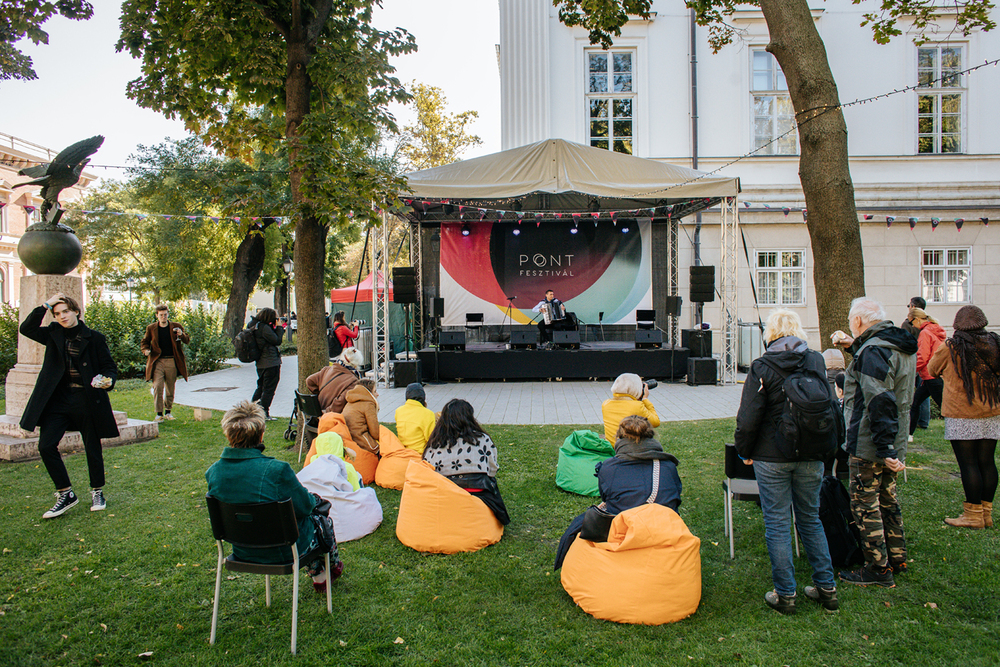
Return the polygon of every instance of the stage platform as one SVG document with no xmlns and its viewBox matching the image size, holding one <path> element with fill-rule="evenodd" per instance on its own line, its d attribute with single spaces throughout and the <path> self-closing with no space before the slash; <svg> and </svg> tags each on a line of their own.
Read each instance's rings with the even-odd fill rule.
<svg viewBox="0 0 1000 667">
<path fill-rule="evenodd" d="M 505 343 L 491 343 L 467 344 L 464 351 L 437 351 L 433 348 L 424 348 L 418 352 L 422 365 L 423 380 L 521 380 L 544 379 L 613 379 L 623 373 L 635 373 L 644 378 L 667 379 L 679 379 L 686 376 L 689 350 L 683 347 L 651 349 L 636 349 L 632 343 L 610 342 L 581 343 L 580 349 L 550 349 L 546 350 L 508 349 Z"/>
</svg>

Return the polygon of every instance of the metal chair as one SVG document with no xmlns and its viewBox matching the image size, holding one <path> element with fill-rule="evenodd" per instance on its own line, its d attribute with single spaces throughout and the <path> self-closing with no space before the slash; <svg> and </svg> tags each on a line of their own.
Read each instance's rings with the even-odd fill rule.
<svg viewBox="0 0 1000 667">
<path fill-rule="evenodd" d="M 744 464 L 737 452 L 733 443 L 726 443 L 725 456 L 725 478 L 722 484 L 724 492 L 724 533 L 729 537 L 730 555 L 731 559 L 735 559 L 734 536 L 732 514 L 732 500 L 744 500 L 760 502 L 758 485 L 753 467 Z M 793 539 L 796 551 L 796 556 L 800 556 L 795 520 L 794 505 L 791 510 L 792 516 Z"/>
<path fill-rule="evenodd" d="M 482 332 L 484 325 L 484 313 L 466 313 L 466 320 L 465 327 L 467 331 L 476 331 L 480 332 L 480 338 L 479 342 L 482 342 Z"/>
<path fill-rule="evenodd" d="M 635 313 L 636 319 L 636 328 L 639 329 L 651 330 L 655 328 L 656 312 L 655 310 L 638 309 Z"/>
<path fill-rule="evenodd" d="M 291 499 L 264 503 L 235 504 L 225 503 L 210 495 L 205 496 L 213 533 L 218 549 L 218 556 L 210 644 L 215 644 L 223 570 L 265 575 L 265 604 L 270 607 L 270 575 L 293 575 L 291 653 L 296 654 L 300 558 L 296 544 L 299 535 L 298 526 Z M 267 549 L 291 547 L 292 561 L 274 564 L 267 564 L 244 561 L 231 554 L 225 558 L 223 542 L 245 549 Z M 327 611 L 332 614 L 332 582 L 327 581 Z M 330 574 L 330 563 L 329 552 L 324 552 L 326 572 Z M 308 554 L 303 560 L 309 560 L 319 554 Z"/>
<path fill-rule="evenodd" d="M 311 446 L 312 441 L 318 434 L 318 425 L 323 411 L 316 394 L 304 394 L 295 390 L 295 406 L 304 425 L 299 442 L 298 463 L 302 462 L 303 446 Z"/>
</svg>

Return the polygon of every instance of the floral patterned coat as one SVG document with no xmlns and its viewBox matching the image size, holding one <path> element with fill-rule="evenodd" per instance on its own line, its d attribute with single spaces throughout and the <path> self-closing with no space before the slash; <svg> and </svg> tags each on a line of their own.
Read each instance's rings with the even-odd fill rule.
<svg viewBox="0 0 1000 667">
<path fill-rule="evenodd" d="M 466 443 L 463 439 L 459 439 L 453 447 L 445 448 L 425 448 L 423 455 L 424 460 L 432 464 L 437 472 L 445 476 L 484 473 L 491 477 L 495 477 L 498 469 L 497 448 L 489 436 L 484 433 L 472 444 Z"/>
</svg>

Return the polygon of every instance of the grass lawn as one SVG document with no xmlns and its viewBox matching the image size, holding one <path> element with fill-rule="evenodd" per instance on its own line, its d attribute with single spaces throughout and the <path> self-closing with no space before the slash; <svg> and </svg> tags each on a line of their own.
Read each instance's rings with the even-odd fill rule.
<svg viewBox="0 0 1000 667">
<path fill-rule="evenodd" d="M 191 408 L 177 407 L 177 421 L 163 424 L 159 440 L 106 450 L 108 510 L 91 514 L 84 502 L 59 519 L 44 522 L 40 516 L 53 502 L 51 483 L 39 461 L 0 465 L 0 665 L 134 665 L 146 651 L 151 665 L 649 665 L 672 664 L 751 665 L 1000 665 L 1000 529 L 977 531 L 944 527 L 942 517 L 960 512 L 962 496 L 956 466 L 940 420 L 916 436 L 908 482 L 899 485 L 912 567 L 893 590 L 840 587 L 841 612 L 829 615 L 800 592 L 810 577 L 806 558 L 796 559 L 800 587 L 799 614 L 786 618 L 764 607 L 763 594 L 772 588 L 760 511 L 753 503 L 735 503 L 736 559 L 731 561 L 723 532 L 722 445 L 733 434 L 734 420 L 669 423 L 658 429 L 662 444 L 679 458 L 684 490 L 681 516 L 702 542 L 703 597 L 697 614 L 679 623 L 655 627 L 620 625 L 593 619 L 575 606 L 552 569 L 553 552 L 565 526 L 592 501 L 559 491 L 554 484 L 557 450 L 572 426 L 487 426 L 500 449 L 499 484 L 513 519 L 500 543 L 473 554 L 423 556 L 397 542 L 394 529 L 401 492 L 376 487 L 385 515 L 384 523 L 373 535 L 340 545 L 346 573 L 335 585 L 333 617 L 302 575 L 298 657 L 289 655 L 291 578 L 276 578 L 271 609 L 265 608 L 262 577 L 246 575 L 224 582 L 217 645 L 208 645 L 216 553 L 204 504 L 204 473 L 225 444 L 217 421 L 194 423 Z M 135 418 L 153 418 L 151 399 L 143 384 L 123 382 L 112 402 Z M 284 449 L 284 421 L 269 424 L 266 453 L 295 464 L 295 453 Z M 86 461 L 81 453 L 66 458 L 78 494 L 87 495 Z"/>
</svg>

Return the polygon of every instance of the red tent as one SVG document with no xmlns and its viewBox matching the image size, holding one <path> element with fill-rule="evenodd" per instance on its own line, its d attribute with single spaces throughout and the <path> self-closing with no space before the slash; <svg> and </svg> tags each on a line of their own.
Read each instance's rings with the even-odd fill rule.
<svg viewBox="0 0 1000 667">
<path fill-rule="evenodd" d="M 357 285 L 330 290 L 331 303 L 350 303 L 354 302 L 356 297 L 358 302 L 373 302 L 373 291 L 374 273 L 371 273 Z M 384 298 L 390 302 L 393 298 L 393 290 L 391 280 L 387 281 L 383 274 L 379 274 L 378 288 L 384 290 L 388 282 L 388 288 Z"/>
</svg>

